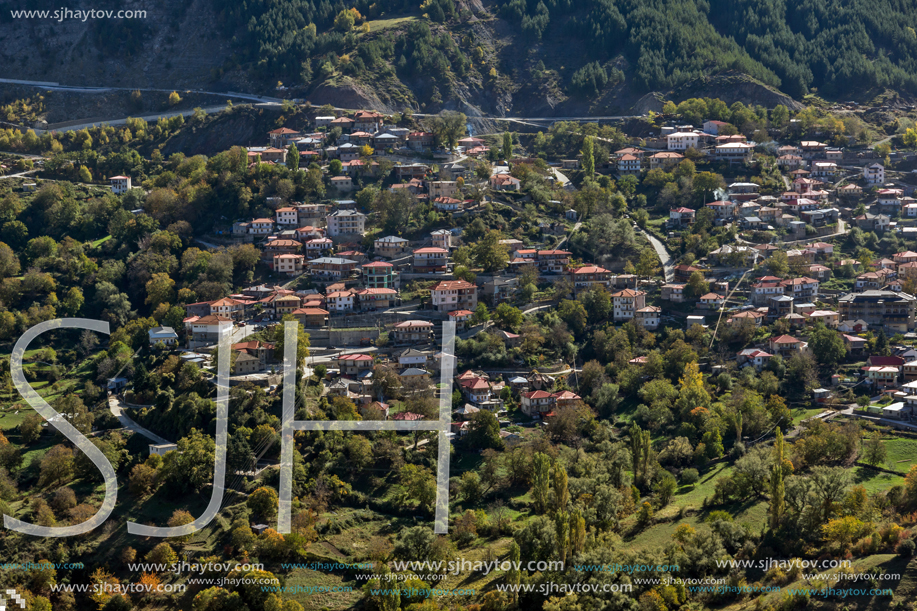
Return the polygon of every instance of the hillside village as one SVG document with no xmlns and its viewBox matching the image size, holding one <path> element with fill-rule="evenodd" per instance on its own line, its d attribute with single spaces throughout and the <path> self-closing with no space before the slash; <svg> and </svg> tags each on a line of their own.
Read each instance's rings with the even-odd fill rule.
<svg viewBox="0 0 917 611">
<path fill-rule="evenodd" d="M 60 316 L 96 317 L 112 325 L 109 339 L 56 333 L 26 353 L 27 380 L 108 454 L 129 496 L 121 516 L 153 524 L 189 522 L 211 484 L 218 344 L 229 334 L 230 406 L 226 497 L 219 518 L 187 540 L 146 541 L 128 537 L 122 521 L 92 537 L 91 571 L 69 571 L 66 579 L 102 583 L 135 578 L 122 555 L 147 559 L 182 553 L 267 562 L 265 571 L 287 584 L 315 583 L 345 588 L 325 599 L 298 592 L 282 599 L 307 609 L 383 607 L 377 568 L 401 559 L 448 559 L 473 555 L 606 565 L 625 560 L 682 565 L 681 578 L 727 580 L 777 589 L 725 597 L 603 571 L 584 579 L 635 587 L 630 603 L 648 609 L 731 603 L 771 609 L 803 608 L 811 595 L 788 593 L 789 586 L 811 585 L 803 574 L 731 569 L 727 560 L 767 557 L 852 559 L 859 571 L 881 566 L 903 592 L 855 596 L 859 602 L 902 598 L 917 564 L 917 463 L 912 452 L 917 434 L 917 126 L 884 136 L 845 105 L 794 112 L 693 98 L 623 122 L 557 121 L 474 135 L 460 113 L 416 116 L 285 103 L 261 135 L 213 155 L 161 154 L 167 141 L 261 112 L 237 107 L 209 115 L 34 135 L 4 129 L 0 135 L 19 155 L 0 153 L 0 341 L 11 345 L 30 325 Z M 56 480 L 49 479 L 68 442 L 10 392 L 0 398 L 0 510 L 35 522 L 77 523 L 100 502 L 95 471 L 75 458 Z M 420 427 L 406 436 L 392 430 L 300 431 L 294 436 L 293 532 L 275 530 L 285 322 L 297 322 L 301 341 L 295 387 L 296 420 L 379 421 L 392 428 L 431 424 L 449 411 L 449 534 L 433 534 L 438 433 Z M 476 589 L 456 609 L 558 608 L 572 598 L 504 590 L 512 584 L 581 584 L 582 572 L 532 571 L 399 576 L 424 583 Z M 250 610 L 280 604 L 278 595 L 196 584 L 184 595 L 130 601 L 146 607 L 191 608 L 238 594 Z M 60 557 L 71 548 L 49 548 L 27 538 L 0 538 L 12 558 Z M 374 571 L 309 569 L 305 562 L 376 562 Z M 23 577 L 15 584 L 51 601 L 65 599 Z M 454 353 L 445 346 L 446 322 L 455 325 Z M 161 572 L 145 579 L 187 581 Z"/>
<path fill-rule="evenodd" d="M 521 191 L 520 168 L 538 166 L 554 187 L 572 186 L 562 172 L 581 170 L 582 156 L 549 162 L 530 157 L 511 157 L 505 165 L 490 166 L 487 140 L 468 136 L 457 139 L 455 151 L 437 150 L 444 163 L 424 163 L 434 151 L 434 134 L 390 125 L 380 113 L 358 111 L 350 115 L 315 116 L 313 133 L 278 127 L 267 134 L 268 146 L 247 148 L 250 164 L 287 164 L 289 154 L 298 154 L 303 167 L 321 163 L 334 199 L 308 203 L 268 198 L 275 216 L 237 221 L 219 237 L 259 247 L 262 264 L 285 284 L 253 286 L 215 301 L 186 304 L 182 329 L 160 328 L 149 342 L 187 348 L 194 359 L 217 342 L 220 323 L 228 321 L 245 329 L 272 325 L 289 314 L 311 332 L 313 348 L 344 351 L 324 359 L 341 379 L 329 380 L 329 392 L 339 392 L 363 405 L 381 405 L 369 390 L 374 363 L 392 363 L 403 375 L 429 378 L 439 370 L 437 338 L 441 321 L 454 321 L 462 338 L 481 331 L 494 334 L 509 347 L 521 345 L 523 337 L 488 321 L 488 312 L 503 303 L 519 305 L 520 278 L 525 272 L 554 285 L 554 302 L 601 287 L 610 299 L 609 320 L 656 331 L 663 320 L 762 339 L 734 352 L 734 364 L 762 370 L 775 355 L 786 359 L 810 349 L 806 338 L 817 325 L 837 333 L 851 361 L 870 356 L 864 334 L 913 337 L 917 318 L 917 253 L 906 249 L 864 264 L 825 240 L 844 239 L 850 228 L 917 238 L 917 205 L 912 184 L 886 179 L 885 168 L 874 153 L 836 147 L 813 140 L 766 146 L 783 175 L 784 188 L 763 193 L 757 182 L 733 182 L 716 191 L 700 209 L 673 206 L 657 231 L 663 239 L 690 232 L 700 216 L 715 227 L 735 228 L 737 238 L 689 264 L 666 261 L 665 281 L 612 271 L 565 250 L 547 247 L 559 234 L 565 241 L 582 215 L 572 207 L 551 223 L 540 223 L 545 243 L 501 238 L 502 267 L 466 280 L 456 276 L 453 254 L 463 244 L 461 227 L 435 230 L 416 240 L 373 232 L 370 217 L 350 196 L 361 178 L 382 179 L 391 193 L 400 193 L 454 218 L 473 216 L 494 201 L 512 207 L 526 198 L 507 199 L 507 193 Z M 663 124 L 656 137 L 614 151 L 596 172 L 618 178 L 674 169 L 686 159 L 747 167 L 755 165 L 755 145 L 724 121 L 709 120 L 701 126 Z M 873 355 L 855 378 L 881 391 L 913 381 L 917 354 L 902 346 L 904 357 Z M 467 396 L 471 408 L 486 406 L 501 414 L 500 390 L 507 387 L 519 393 L 524 415 L 543 417 L 557 404 L 545 391 L 521 383 Z M 240 342 L 233 372 L 240 382 L 277 382 L 277 360 L 252 355 L 251 342 Z M 884 415 L 898 419 L 912 419 L 912 404 L 896 401 Z M 843 377 L 836 375 L 811 392 L 822 403 Z M 833 275 L 851 277 L 850 291 L 830 288 Z M 114 193 L 130 190 L 130 177 L 111 178 Z M 329 128 L 341 128 L 335 143 L 325 145 Z M 403 299 L 405 283 L 425 288 Z M 760 234 L 780 236 L 766 243 L 754 242 Z M 519 381 L 535 374 L 518 369 Z M 309 288 L 288 288 L 303 279 Z M 908 387 L 900 386 L 899 398 L 908 395 Z M 382 160 L 391 174 L 380 175 Z"/>
</svg>

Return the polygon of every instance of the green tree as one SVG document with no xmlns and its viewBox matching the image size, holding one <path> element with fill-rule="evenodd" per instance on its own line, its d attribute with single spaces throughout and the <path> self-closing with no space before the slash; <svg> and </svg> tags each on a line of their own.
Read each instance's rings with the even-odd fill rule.
<svg viewBox="0 0 917 611">
<path fill-rule="evenodd" d="M 474 324 L 482 324 L 486 322 L 490 319 L 490 315 L 487 306 L 483 302 L 479 302 L 476 307 L 473 318 Z"/>
<path fill-rule="evenodd" d="M 658 499 L 660 508 L 667 506 L 678 487 L 675 477 L 670 473 L 666 472 L 662 472 L 661 476 L 656 481 L 654 485 L 654 491 Z"/>
<path fill-rule="evenodd" d="M 720 430 L 717 428 L 712 431 L 705 433 L 703 437 L 703 441 L 705 448 L 707 458 L 712 459 L 722 457 L 724 453 L 724 447 Z"/>
<path fill-rule="evenodd" d="M 689 278 L 686 288 L 688 288 L 692 298 L 698 299 L 709 291 L 709 286 L 701 272 L 697 271 L 693 271 Z"/>
<path fill-rule="evenodd" d="M 173 302 L 175 297 L 174 286 L 175 288 L 175 280 L 171 279 L 167 273 L 154 273 L 152 277 L 146 284 L 146 289 L 147 295 L 145 303 L 153 306 L 154 308 L 160 304 L 168 304 Z"/>
<path fill-rule="evenodd" d="M 356 21 L 354 14 L 350 9 L 342 9 L 337 15 L 334 20 L 334 26 L 337 30 L 345 33 L 350 32 L 354 26 Z"/>
<path fill-rule="evenodd" d="M 909 148 L 917 148 L 917 129 L 913 128 L 907 128 L 902 138 L 904 145 Z"/>
<path fill-rule="evenodd" d="M 522 311 L 505 302 L 499 304 L 495 310 L 492 317 L 495 322 L 501 327 L 515 332 L 522 324 L 524 317 Z"/>
<path fill-rule="evenodd" d="M 784 441 L 782 432 L 779 427 L 776 432 L 776 439 L 774 447 L 774 458 L 771 467 L 770 492 L 771 497 L 769 509 L 770 523 L 771 530 L 777 531 L 785 509 L 785 489 L 784 480 L 785 462 L 786 464 Z"/>
<path fill-rule="evenodd" d="M 491 230 L 485 234 L 483 238 L 474 246 L 472 251 L 475 263 L 489 273 L 502 270 L 506 267 L 509 257 L 506 244 L 500 244 L 502 237 L 499 231 Z"/>
<path fill-rule="evenodd" d="M 783 251 L 776 251 L 767 260 L 766 265 L 771 275 L 779 277 L 785 276 L 789 271 L 789 262 L 786 253 Z"/>
<path fill-rule="evenodd" d="M 66 294 L 61 302 L 61 306 L 65 314 L 72 316 L 77 315 L 82 308 L 84 301 L 84 296 L 79 287 L 71 287 Z"/>
<path fill-rule="evenodd" d="M 504 444 L 500 436 L 500 425 L 496 416 L 488 410 L 480 410 L 471 417 L 471 429 L 466 436 L 468 447 L 474 448 L 480 450 L 491 448 L 496 449 L 502 449 Z"/>
<path fill-rule="evenodd" d="M 779 104 L 771 111 L 771 121 L 774 126 L 780 128 L 786 125 L 789 119 L 789 113 L 787 108 L 785 105 Z"/>
<path fill-rule="evenodd" d="M 852 474 L 850 470 L 840 467 L 820 466 L 813 467 L 811 479 L 811 488 L 814 495 L 821 507 L 821 519 L 823 523 L 829 520 L 835 504 L 842 499 L 851 480 Z"/>
<path fill-rule="evenodd" d="M 25 417 L 18 427 L 20 435 L 24 443 L 29 444 L 35 441 L 40 437 L 42 430 L 42 424 L 43 420 L 41 416 L 35 413 Z"/>
<path fill-rule="evenodd" d="M 882 440 L 882 435 L 880 431 L 874 431 L 863 445 L 864 461 L 868 464 L 875 466 L 884 463 L 887 457 L 886 445 Z"/>
<path fill-rule="evenodd" d="M 565 513 L 570 499 L 568 484 L 568 474 L 563 466 L 556 464 L 553 469 L 554 489 L 554 511 L 555 515 L 560 515 Z"/>
<path fill-rule="evenodd" d="M 595 162 L 593 138 L 590 136 L 586 136 L 583 142 L 583 146 L 581 151 L 582 155 L 582 160 L 581 164 L 585 174 L 588 177 L 593 177 L 595 172 Z"/>
<path fill-rule="evenodd" d="M 444 111 L 431 119 L 431 130 L 437 141 L 447 146 L 450 150 L 455 148 L 458 140 L 465 132 L 467 128 L 467 116 L 463 113 L 452 111 Z"/>
<path fill-rule="evenodd" d="M 62 445 L 58 445 L 51 448 L 44 456 L 41 460 L 40 467 L 40 473 L 39 486 L 57 485 L 66 482 L 72 477 L 73 471 L 73 450 Z"/>
<path fill-rule="evenodd" d="M 521 583 L 521 571 L 518 567 L 522 565 L 520 561 L 521 555 L 520 547 L 514 539 L 510 548 L 509 559 L 511 567 L 506 576 L 506 583 L 512 588 L 514 605 L 518 599 L 518 590 L 517 586 Z"/>
<path fill-rule="evenodd" d="M 507 162 L 512 158 L 513 154 L 513 141 L 512 134 L 508 132 L 504 132 L 502 139 L 502 151 L 503 157 Z"/>
<path fill-rule="evenodd" d="M 300 154 L 298 149 L 294 143 L 290 145 L 286 158 L 286 167 L 293 171 L 297 171 L 299 167 L 300 158 Z"/>
<path fill-rule="evenodd" d="M 536 511 L 540 513 L 544 513 L 548 507 L 548 503 L 550 483 L 550 458 L 546 455 L 540 452 L 536 452 L 533 459 L 533 490 L 532 495 L 535 502 Z"/>
<path fill-rule="evenodd" d="M 276 491 L 272 487 L 262 486 L 254 491 L 247 499 L 247 506 L 258 516 L 266 520 L 270 520 L 275 517 L 278 509 L 278 496 Z"/>
<path fill-rule="evenodd" d="M 829 367 L 834 366 L 846 357 L 846 348 L 843 340 L 840 334 L 833 330 L 828 328 L 822 324 L 819 324 L 810 337 L 809 344 L 816 359 L 822 366 Z"/>
<path fill-rule="evenodd" d="M 90 170 L 85 166 L 80 166 L 79 173 L 79 178 L 80 182 L 85 183 L 92 183 L 92 176 Z"/>
<path fill-rule="evenodd" d="M 297 367 L 302 367 L 309 356 L 310 340 L 309 334 L 305 332 L 303 325 L 298 322 L 296 318 L 289 314 L 283 317 L 281 324 L 276 325 L 273 338 L 274 348 L 274 357 L 282 361 L 284 357 L 285 333 L 284 327 L 286 322 L 291 321 L 297 323 L 297 342 L 296 359 Z"/>
<path fill-rule="evenodd" d="M 658 256 L 653 249 L 647 248 L 642 251 L 639 261 L 636 266 L 635 270 L 638 276 L 650 278 L 656 274 L 660 266 L 660 262 Z"/>
</svg>

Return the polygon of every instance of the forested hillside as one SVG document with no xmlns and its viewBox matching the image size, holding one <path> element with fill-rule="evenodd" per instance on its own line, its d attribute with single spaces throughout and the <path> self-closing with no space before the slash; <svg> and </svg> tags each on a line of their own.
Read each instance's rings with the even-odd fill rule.
<svg viewBox="0 0 917 611">
<path fill-rule="evenodd" d="M 358 77 L 392 67 L 403 82 L 421 74 L 435 79 L 464 78 L 474 66 L 480 70 L 485 91 L 488 78 L 506 72 L 519 81 L 526 66 L 538 76 L 557 70 L 565 94 L 582 97 L 599 95 L 603 88 L 625 82 L 636 93 L 675 88 L 692 79 L 726 70 L 739 71 L 797 98 L 816 89 L 825 96 L 851 95 L 872 87 L 888 87 L 911 93 L 917 91 L 917 64 L 915 58 L 917 6 L 894 0 L 805 0 L 797 3 L 784 0 L 604 0 L 497 0 L 480 10 L 454 0 L 426 0 L 421 8 L 433 29 L 414 21 L 402 29 L 374 34 L 373 21 L 417 11 L 410 2 L 392 2 L 383 14 L 379 3 L 357 0 L 352 23 L 340 16 L 345 4 L 299 0 L 281 4 L 260 1 L 239 5 L 217 3 L 226 36 L 236 35 L 241 57 L 278 78 L 313 86 L 338 71 Z M 546 51 L 542 43 L 580 45 L 582 40 L 585 51 L 574 65 Z M 480 24 L 496 35 L 487 36 Z"/>
<path fill-rule="evenodd" d="M 53 80 L 68 84 L 203 88 L 275 94 L 280 83 L 289 96 L 304 97 L 315 103 L 376 106 L 383 110 L 460 108 L 488 114 L 591 113 L 632 109 L 648 92 L 668 93 L 709 75 L 742 73 L 753 82 L 798 98 L 813 91 L 826 98 L 865 98 L 889 88 L 903 94 L 917 94 L 917 6 L 898 0 L 588 0 L 400 0 L 385 3 L 368 0 L 312 0 L 225 2 L 218 0 L 193 0 L 193 12 L 174 0 L 150 0 L 148 19 L 115 21 L 86 31 L 79 23 L 16 19 L 0 13 L 0 61 L 0 77 Z M 55 8 L 40 0 L 32 0 L 27 8 Z M 25 44 L 35 47 L 35 53 L 15 56 Z M 722 90 L 699 93 L 723 98 Z"/>
</svg>

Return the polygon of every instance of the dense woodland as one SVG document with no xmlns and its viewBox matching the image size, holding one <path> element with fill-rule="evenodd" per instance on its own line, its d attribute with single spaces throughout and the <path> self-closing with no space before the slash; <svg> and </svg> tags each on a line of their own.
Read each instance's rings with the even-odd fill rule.
<svg viewBox="0 0 917 611">
<path fill-rule="evenodd" d="M 528 46 L 539 41 L 586 40 L 589 60 L 567 67 L 564 85 L 570 94 L 587 96 L 626 79 L 618 67 L 621 56 L 628 61 L 627 81 L 639 91 L 672 89 L 693 79 L 725 70 L 737 70 L 797 97 L 816 90 L 827 96 L 855 95 L 868 87 L 888 87 L 912 92 L 917 90 L 917 68 L 915 51 L 917 15 L 912 7 L 891 0 L 843 2 L 839 1 L 790 3 L 783 0 L 629 0 L 625 2 L 594 0 L 576 4 L 567 0 L 500 0 L 487 7 L 497 18 L 507 20 L 515 30 L 510 45 L 496 54 L 487 41 L 476 41 L 475 30 L 466 26 L 473 14 L 450 0 L 429 0 L 419 7 L 434 28 L 431 36 L 428 25 L 373 33 L 366 22 L 416 14 L 418 6 L 395 2 L 382 9 L 379 4 L 362 1 L 353 4 L 301 1 L 285 3 L 252 2 L 233 5 L 218 4 L 224 36 L 235 38 L 237 53 L 229 68 L 247 64 L 293 85 L 306 85 L 330 79 L 343 61 L 342 73 L 361 77 L 394 69 L 405 84 L 421 76 L 437 79 L 464 78 L 473 62 L 485 77 L 491 67 L 500 70 Z M 540 57 L 547 70 L 558 70 L 560 58 Z"/>
</svg>

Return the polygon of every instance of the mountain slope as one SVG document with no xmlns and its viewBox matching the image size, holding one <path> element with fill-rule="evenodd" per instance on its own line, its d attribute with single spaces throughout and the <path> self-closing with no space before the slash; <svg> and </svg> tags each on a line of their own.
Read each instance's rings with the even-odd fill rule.
<svg viewBox="0 0 917 611">
<path fill-rule="evenodd" d="M 130 8 L 148 11 L 145 20 L 91 20 L 13 19 L 8 11 L 0 12 L 0 77 L 58 81 L 68 84 L 138 87 L 201 87 L 269 93 L 281 82 L 294 96 L 346 106 L 370 105 L 389 110 L 458 108 L 470 113 L 531 115 L 612 114 L 632 108 L 649 92 L 693 91 L 711 75 L 740 73 L 771 91 L 779 90 L 797 98 L 814 90 L 827 97 L 855 97 L 872 88 L 890 88 L 906 94 L 917 93 L 917 6 L 897 0 L 611 0 L 429 0 L 356 1 L 353 5 L 325 0 L 250 0 L 242 4 L 217 0 L 137 0 Z M 113 0 L 85 1 L 71 8 L 119 9 Z M 55 10 L 52 0 L 32 0 L 23 8 Z"/>
</svg>

